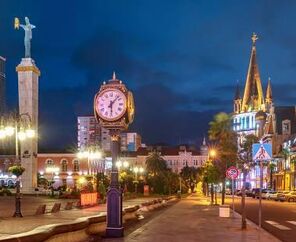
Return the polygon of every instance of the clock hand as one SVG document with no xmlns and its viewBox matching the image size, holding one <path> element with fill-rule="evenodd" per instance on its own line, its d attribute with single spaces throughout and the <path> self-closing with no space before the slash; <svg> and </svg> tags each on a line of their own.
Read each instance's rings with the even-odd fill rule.
<svg viewBox="0 0 296 242">
<path fill-rule="evenodd" d="M 110 107 L 111 116 L 113 112 L 113 102 L 111 100 L 110 103 L 108 107 L 109 109 Z"/>
</svg>

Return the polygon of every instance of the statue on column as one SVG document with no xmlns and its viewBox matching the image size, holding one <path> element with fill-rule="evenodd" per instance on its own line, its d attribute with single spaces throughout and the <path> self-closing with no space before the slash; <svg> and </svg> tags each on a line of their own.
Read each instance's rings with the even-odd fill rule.
<svg viewBox="0 0 296 242">
<path fill-rule="evenodd" d="M 30 25 L 29 18 L 27 17 L 25 17 L 25 25 L 21 24 L 18 18 L 15 18 L 15 22 L 14 25 L 15 29 L 19 29 L 19 27 L 22 27 L 24 29 L 25 33 L 24 41 L 25 49 L 25 58 L 30 58 L 31 56 L 31 45 L 32 33 L 32 29 L 36 28 L 37 27 L 31 24 Z"/>
</svg>

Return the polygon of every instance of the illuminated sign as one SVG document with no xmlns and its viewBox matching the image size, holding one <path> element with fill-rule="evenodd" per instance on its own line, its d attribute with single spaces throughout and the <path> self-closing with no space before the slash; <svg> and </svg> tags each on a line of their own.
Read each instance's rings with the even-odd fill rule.
<svg viewBox="0 0 296 242">
<path fill-rule="evenodd" d="M 80 202 L 81 206 L 87 206 L 96 205 L 97 203 L 97 194 L 96 192 L 94 193 L 81 193 L 80 198 Z"/>
</svg>

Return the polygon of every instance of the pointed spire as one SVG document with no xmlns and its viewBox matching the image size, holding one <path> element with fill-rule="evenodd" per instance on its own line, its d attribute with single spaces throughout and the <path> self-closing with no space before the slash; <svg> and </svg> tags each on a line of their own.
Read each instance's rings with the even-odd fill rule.
<svg viewBox="0 0 296 242">
<path fill-rule="evenodd" d="M 241 99 L 240 95 L 240 91 L 239 82 L 237 79 L 237 83 L 235 93 L 234 100 L 238 100 Z"/>
<path fill-rule="evenodd" d="M 253 32 L 253 34 L 251 38 L 253 43 L 253 46 L 255 46 L 256 42 L 258 39 L 258 38 L 257 34 Z"/>
<path fill-rule="evenodd" d="M 203 141 L 203 145 L 206 146 L 206 140 L 204 136 Z"/>
<path fill-rule="evenodd" d="M 252 39 L 252 48 L 250 60 L 248 70 L 245 86 L 245 87 L 242 104 L 242 110 L 246 112 L 247 111 L 251 108 L 251 109 L 255 110 L 259 110 L 263 109 L 264 104 L 264 100 L 261 82 L 258 65 L 257 66 L 256 53 L 256 48 L 255 44 L 258 38 L 256 34 L 254 33 L 253 32 Z"/>
<path fill-rule="evenodd" d="M 266 91 L 266 103 L 270 104 L 272 101 L 272 92 L 271 83 L 271 79 L 269 76 L 268 81 L 268 83 Z"/>
<path fill-rule="evenodd" d="M 116 80 L 116 75 L 114 70 L 113 73 L 112 80 Z"/>
</svg>

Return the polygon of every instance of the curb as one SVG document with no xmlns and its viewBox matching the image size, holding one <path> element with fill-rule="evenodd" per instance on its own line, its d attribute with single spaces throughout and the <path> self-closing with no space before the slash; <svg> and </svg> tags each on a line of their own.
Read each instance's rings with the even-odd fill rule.
<svg viewBox="0 0 296 242">
<path fill-rule="evenodd" d="M 261 230 L 258 225 L 252 221 L 246 218 L 247 224 L 248 224 L 254 227 L 259 233 L 263 233 L 269 236 L 272 240 L 272 241 L 276 241 L 280 242 L 282 241 L 269 232 L 262 227 L 261 226 Z M 230 210 L 234 213 L 234 217 L 238 217 L 241 218 L 242 216 L 238 212 L 234 211 L 232 209 Z"/>
</svg>

